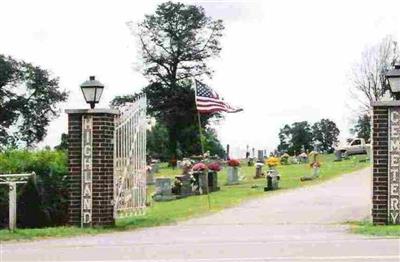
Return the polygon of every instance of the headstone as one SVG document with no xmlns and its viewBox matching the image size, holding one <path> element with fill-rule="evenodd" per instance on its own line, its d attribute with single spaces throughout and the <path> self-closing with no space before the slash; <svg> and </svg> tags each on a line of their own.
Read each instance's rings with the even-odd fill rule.
<svg viewBox="0 0 400 262">
<path fill-rule="evenodd" d="M 155 173 L 154 170 L 150 165 L 146 172 L 146 184 L 149 185 L 153 185 L 155 182 L 155 175 L 154 177 Z"/>
<path fill-rule="evenodd" d="M 156 191 L 154 195 L 153 194 L 153 199 L 156 201 L 166 201 L 176 199 L 176 196 L 172 195 L 172 190 L 171 179 L 162 177 L 163 178 L 156 178 L 155 183 L 155 187 Z"/>
<path fill-rule="evenodd" d="M 267 172 L 266 179 L 267 184 L 265 188 L 264 186 L 264 191 L 266 191 L 275 190 L 279 188 L 280 175 L 279 174 L 277 170 L 273 169 L 269 169 Z"/>
<path fill-rule="evenodd" d="M 228 185 L 232 185 L 239 184 L 239 169 L 238 167 L 234 167 L 228 166 L 227 171 L 227 183 Z"/>
<path fill-rule="evenodd" d="M 180 190 L 179 195 L 183 196 L 187 196 L 192 195 L 192 184 L 191 177 L 188 175 L 180 175 L 175 177 L 179 182 L 181 182 Z"/>
<path fill-rule="evenodd" d="M 152 163 L 151 166 L 154 171 L 154 173 L 159 173 L 159 163 L 155 162 L 157 163 Z"/>
<path fill-rule="evenodd" d="M 220 188 L 218 186 L 218 173 L 214 171 L 209 171 L 208 174 L 208 180 L 209 192 L 214 192 L 220 190 Z"/>
<path fill-rule="evenodd" d="M 254 177 L 256 179 L 263 177 L 262 169 L 263 165 L 264 164 L 258 163 L 256 165 L 256 173 Z"/>
<path fill-rule="evenodd" d="M 343 158 L 342 153 L 340 150 L 336 150 L 335 153 L 335 157 L 336 157 L 335 161 L 342 161 L 342 156 Z"/>
<path fill-rule="evenodd" d="M 195 184 L 196 188 L 195 189 L 195 193 L 200 194 L 208 194 L 208 176 L 206 172 L 204 171 L 196 171 L 198 172 L 194 172 L 193 175 L 195 180 Z"/>
<path fill-rule="evenodd" d="M 257 151 L 258 155 L 258 161 L 263 162 L 264 158 L 264 151 L 263 150 L 259 150 Z"/>
<path fill-rule="evenodd" d="M 311 160 L 312 162 L 311 166 L 312 168 L 312 172 L 311 176 L 305 176 L 300 178 L 301 181 L 311 180 L 315 179 L 319 177 L 320 165 L 320 164 L 317 157 L 318 157 L 319 153 L 315 152 L 317 151 L 313 151 L 311 152 L 310 153 Z"/>
<path fill-rule="evenodd" d="M 171 188 L 172 188 L 171 184 L 171 180 L 170 178 L 166 178 L 162 177 L 163 178 L 156 178 L 155 184 L 156 194 L 165 195 L 170 195 L 171 193 Z"/>
</svg>

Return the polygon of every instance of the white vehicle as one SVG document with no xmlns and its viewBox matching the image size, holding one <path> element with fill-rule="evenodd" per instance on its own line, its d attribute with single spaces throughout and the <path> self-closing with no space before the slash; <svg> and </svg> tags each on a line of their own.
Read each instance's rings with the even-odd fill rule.
<svg viewBox="0 0 400 262">
<path fill-rule="evenodd" d="M 338 151 L 342 153 L 342 155 L 346 156 L 360 154 L 368 154 L 369 151 L 371 146 L 370 144 L 366 144 L 364 139 L 362 138 L 356 138 L 349 141 L 346 145 L 340 146 L 335 149 L 335 151 Z"/>
</svg>

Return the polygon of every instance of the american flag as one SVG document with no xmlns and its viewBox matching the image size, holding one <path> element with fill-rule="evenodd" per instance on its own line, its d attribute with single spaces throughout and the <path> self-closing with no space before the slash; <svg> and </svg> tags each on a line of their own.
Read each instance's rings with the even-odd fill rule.
<svg viewBox="0 0 400 262">
<path fill-rule="evenodd" d="M 195 80 L 196 103 L 196 106 L 199 113 L 208 114 L 208 113 L 223 112 L 233 113 L 238 112 L 244 110 L 240 108 L 233 107 L 228 104 L 212 89 L 199 81 Z"/>
</svg>

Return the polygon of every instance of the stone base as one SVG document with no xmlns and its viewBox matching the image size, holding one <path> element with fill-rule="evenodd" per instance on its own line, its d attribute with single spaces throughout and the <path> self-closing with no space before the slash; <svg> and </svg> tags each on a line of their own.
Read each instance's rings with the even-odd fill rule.
<svg viewBox="0 0 400 262">
<path fill-rule="evenodd" d="M 180 186 L 179 191 L 180 192 L 176 192 L 177 195 L 182 196 L 189 196 L 193 194 L 192 189 L 192 184 L 191 177 L 187 175 L 181 175 L 174 177 L 182 183 L 182 186 Z"/>
<path fill-rule="evenodd" d="M 278 171 L 274 169 L 271 169 L 267 171 L 267 175 L 266 178 L 267 182 L 267 186 L 265 188 L 264 186 L 264 191 L 266 191 L 275 190 L 279 188 L 280 175 L 279 175 Z"/>
<path fill-rule="evenodd" d="M 310 176 L 305 176 L 300 178 L 301 181 L 306 181 L 313 180 L 319 177 L 319 168 L 313 168 L 313 174 Z"/>
<path fill-rule="evenodd" d="M 262 166 L 257 166 L 256 169 L 256 173 L 254 177 L 252 178 L 256 179 L 263 178 L 264 176 L 263 172 L 262 171 Z"/>
<path fill-rule="evenodd" d="M 196 181 L 195 180 L 195 185 L 197 185 L 197 188 L 195 192 L 193 193 L 200 194 L 208 194 L 208 177 L 206 173 L 202 171 L 198 171 L 200 172 L 194 172 L 193 175 Z"/>
<path fill-rule="evenodd" d="M 177 196 L 175 195 L 153 195 L 153 200 L 158 202 L 167 201 L 176 200 L 177 198 Z"/>
<path fill-rule="evenodd" d="M 235 185 L 239 184 L 239 168 L 237 167 L 229 167 L 227 168 L 228 176 L 227 181 L 227 185 Z"/>
<path fill-rule="evenodd" d="M 152 170 L 150 171 L 148 171 L 146 175 L 146 185 L 153 185 L 155 184 L 155 180 L 154 171 Z"/>
<path fill-rule="evenodd" d="M 214 192 L 220 190 L 220 187 L 218 187 L 218 173 L 213 171 L 209 171 L 208 174 L 208 180 L 209 192 Z"/>
</svg>

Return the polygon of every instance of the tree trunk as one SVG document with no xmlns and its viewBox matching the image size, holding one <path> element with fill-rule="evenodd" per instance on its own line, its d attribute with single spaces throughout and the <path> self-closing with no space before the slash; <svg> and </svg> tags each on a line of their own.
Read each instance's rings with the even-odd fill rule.
<svg viewBox="0 0 400 262">
<path fill-rule="evenodd" d="M 173 125 L 168 128 L 169 142 L 168 146 L 169 156 L 169 162 L 170 166 L 175 167 L 176 167 L 177 159 L 177 130 L 176 126 Z"/>
</svg>

